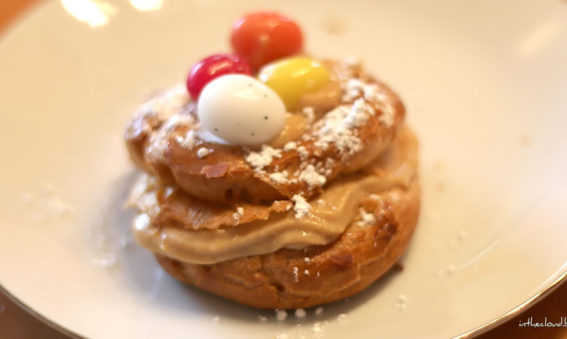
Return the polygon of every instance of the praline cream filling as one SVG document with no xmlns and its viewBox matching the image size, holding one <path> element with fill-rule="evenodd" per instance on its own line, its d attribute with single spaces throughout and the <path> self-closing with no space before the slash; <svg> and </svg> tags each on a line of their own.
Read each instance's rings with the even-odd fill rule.
<svg viewBox="0 0 567 339">
<path fill-rule="evenodd" d="M 314 245 L 324 245 L 336 240 L 355 219 L 359 213 L 360 202 L 369 196 L 394 187 L 407 187 L 415 175 L 417 166 L 417 142 L 411 133 L 407 128 L 403 128 L 388 150 L 375 160 L 363 171 L 345 176 L 330 183 L 320 195 L 310 202 L 309 212 L 301 218 L 297 219 L 293 210 L 283 213 L 273 214 L 268 220 L 260 221 L 212 230 L 188 230 L 165 225 L 155 226 L 146 214 L 140 214 L 135 220 L 133 229 L 137 241 L 143 246 L 150 250 L 184 262 L 199 264 L 211 264 L 236 258 L 274 252 L 282 248 L 299 249 Z"/>
</svg>

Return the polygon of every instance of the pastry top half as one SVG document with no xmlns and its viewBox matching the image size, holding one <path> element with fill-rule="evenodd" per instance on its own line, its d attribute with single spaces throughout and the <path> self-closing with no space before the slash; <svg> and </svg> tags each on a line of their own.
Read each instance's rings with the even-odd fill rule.
<svg viewBox="0 0 567 339">
<path fill-rule="evenodd" d="M 324 65 L 330 70 L 331 81 L 318 91 L 303 95 L 294 111 L 287 113 L 285 125 L 279 135 L 267 143 L 256 147 L 232 145 L 219 142 L 215 136 L 203 129 L 197 115 L 195 102 L 191 100 L 184 87 L 180 86 L 158 94 L 141 107 L 127 128 L 126 141 L 131 158 L 138 167 L 149 174 L 156 177 L 160 184 L 172 187 L 178 187 L 189 195 L 202 201 L 218 205 L 233 206 L 237 204 L 252 204 L 271 205 L 276 201 L 291 201 L 294 197 L 309 200 L 319 194 L 338 177 L 354 173 L 370 165 L 393 141 L 403 125 L 405 110 L 399 98 L 389 87 L 367 74 L 358 63 L 325 61 Z"/>
<path fill-rule="evenodd" d="M 283 131 L 268 143 L 256 147 L 231 145 L 221 142 L 202 128 L 193 103 L 182 86 L 163 92 L 144 104 L 127 128 L 126 139 L 131 158 L 145 173 L 134 187 L 129 203 L 140 212 L 134 223 L 134 233 L 139 243 L 154 252 L 186 263 L 197 264 L 213 264 L 233 259 L 276 252 L 281 249 L 303 249 L 313 246 L 330 244 L 341 236 L 348 227 L 363 227 L 379 223 L 378 218 L 387 214 L 385 201 L 418 204 L 416 191 L 417 179 L 417 141 L 404 122 L 405 109 L 396 94 L 384 84 L 371 77 L 357 64 L 326 61 L 325 66 L 331 70 L 332 81 L 318 91 L 304 95 L 295 111 L 288 113 Z"/>
</svg>

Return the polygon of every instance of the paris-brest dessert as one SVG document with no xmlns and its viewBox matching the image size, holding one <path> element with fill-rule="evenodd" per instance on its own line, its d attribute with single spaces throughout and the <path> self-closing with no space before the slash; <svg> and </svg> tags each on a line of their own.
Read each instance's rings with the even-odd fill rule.
<svg viewBox="0 0 567 339">
<path fill-rule="evenodd" d="M 304 53 L 302 32 L 295 22 L 277 13 L 261 12 L 247 15 L 235 22 L 231 34 L 232 53 L 210 55 L 193 66 L 184 85 L 165 90 L 141 106 L 127 127 L 125 139 L 131 159 L 143 173 L 133 188 L 129 202 L 138 212 L 132 225 L 137 243 L 154 253 L 160 265 L 169 273 L 181 281 L 240 303 L 259 308 L 302 308 L 335 301 L 361 291 L 393 267 L 406 249 L 417 222 L 419 210 L 419 190 L 417 172 L 417 140 L 404 122 L 405 110 L 400 98 L 386 85 L 369 74 L 357 62 L 332 60 Z"/>
</svg>

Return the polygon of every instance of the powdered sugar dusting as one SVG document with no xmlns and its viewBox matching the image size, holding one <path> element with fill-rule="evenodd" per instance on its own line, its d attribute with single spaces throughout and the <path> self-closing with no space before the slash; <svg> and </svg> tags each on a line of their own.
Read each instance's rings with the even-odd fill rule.
<svg viewBox="0 0 567 339">
<path fill-rule="evenodd" d="M 389 127 L 393 126 L 395 113 L 394 106 L 389 95 L 384 90 L 379 88 L 376 84 L 366 83 L 358 79 L 349 79 L 346 84 L 345 88 L 345 92 L 343 96 L 343 100 L 348 101 L 361 97 L 365 100 L 370 101 L 377 105 L 383 113 L 378 118 L 380 122 Z"/>
<path fill-rule="evenodd" d="M 370 117 L 380 112 L 378 120 L 388 127 L 393 125 L 395 112 L 393 104 L 384 89 L 379 88 L 377 84 L 368 83 L 356 78 L 348 79 L 344 87 L 343 102 L 353 102 L 350 105 L 346 104 L 341 105 L 328 112 L 320 120 L 315 123 L 313 131 L 316 137 L 315 146 L 323 150 L 327 149 L 333 144 L 342 155 L 351 155 L 361 150 L 363 145 L 357 134 L 357 129 L 365 124 Z"/>
<path fill-rule="evenodd" d="M 289 175 L 287 171 L 281 171 L 283 172 L 279 172 L 271 173 L 269 176 L 272 181 L 278 184 L 285 184 L 289 182 Z"/>
<path fill-rule="evenodd" d="M 265 167 L 271 164 L 274 158 L 280 158 L 282 153 L 281 149 L 275 149 L 268 145 L 262 145 L 262 148 L 260 152 L 251 152 L 246 156 L 245 160 L 257 171 L 261 171 Z"/>
<path fill-rule="evenodd" d="M 315 322 L 312 326 L 311 329 L 315 338 L 322 338 L 324 335 L 324 330 L 328 323 L 325 320 L 324 322 L 318 321 L 319 322 Z"/>
<path fill-rule="evenodd" d="M 360 98 L 355 100 L 351 108 L 345 118 L 345 124 L 350 128 L 354 128 L 362 126 L 368 119 L 371 114 L 373 114 L 373 109 L 364 99 Z"/>
<path fill-rule="evenodd" d="M 311 205 L 307 202 L 303 196 L 296 194 L 290 199 L 294 202 L 295 218 L 298 219 L 303 217 L 309 213 L 311 209 Z"/>
<path fill-rule="evenodd" d="M 290 141 L 285 144 L 283 150 L 286 151 L 296 150 L 297 148 L 297 143 L 294 141 Z"/>
<path fill-rule="evenodd" d="M 302 113 L 307 119 L 307 121 L 309 124 L 313 122 L 314 120 L 314 108 L 309 106 L 302 108 Z"/>
<path fill-rule="evenodd" d="M 277 309 L 275 310 L 276 314 L 276 318 L 278 321 L 282 321 L 286 319 L 287 317 L 287 312 L 285 310 L 281 310 Z"/>
<path fill-rule="evenodd" d="M 205 157 L 206 156 L 212 152 L 212 151 L 204 147 L 201 147 L 197 152 L 198 157 L 201 158 Z"/>
<path fill-rule="evenodd" d="M 330 145 L 334 145 L 341 154 L 354 154 L 362 149 L 362 141 L 356 136 L 354 132 L 345 122 L 345 120 L 350 111 L 349 106 L 339 106 L 329 112 L 320 120 L 314 125 L 314 133 L 318 138 L 315 142 L 315 146 L 323 150 L 328 149 Z"/>
<path fill-rule="evenodd" d="M 357 226 L 363 227 L 367 227 L 375 224 L 376 222 L 376 218 L 374 214 L 367 212 L 364 208 L 360 208 L 359 211 L 360 219 L 357 223 Z"/>
<path fill-rule="evenodd" d="M 294 279 L 294 282 L 298 282 L 299 280 L 299 268 L 297 267 L 293 267 L 292 271 L 292 275 Z"/>
<path fill-rule="evenodd" d="M 314 166 L 310 164 L 311 165 L 307 165 L 305 169 L 300 173 L 299 178 L 302 182 L 303 181 L 312 187 L 318 187 L 323 186 L 326 182 L 326 177 L 320 174 L 316 171 Z"/>
<path fill-rule="evenodd" d="M 345 101 L 350 101 L 361 95 L 361 93 L 364 89 L 366 84 L 359 79 L 353 78 L 355 79 L 349 79 L 346 84 L 345 88 L 345 92 L 342 99 Z"/>
<path fill-rule="evenodd" d="M 181 146 L 186 148 L 188 149 L 192 149 L 195 145 L 197 143 L 195 130 L 191 129 L 187 131 L 187 132 L 184 136 L 178 135 L 177 135 L 175 139 Z"/>
<path fill-rule="evenodd" d="M 238 220 L 243 216 L 244 212 L 244 211 L 243 207 L 238 207 L 236 208 L 236 212 L 234 212 L 232 216 L 234 220 Z"/>
</svg>

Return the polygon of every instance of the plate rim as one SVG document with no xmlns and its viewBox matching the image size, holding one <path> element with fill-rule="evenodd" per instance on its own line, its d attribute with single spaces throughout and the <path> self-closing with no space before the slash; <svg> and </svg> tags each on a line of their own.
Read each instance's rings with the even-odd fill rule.
<svg viewBox="0 0 567 339">
<path fill-rule="evenodd" d="M 66 335 L 70 338 L 84 338 L 83 336 L 76 333 L 64 326 L 59 324 L 38 312 L 17 297 L 9 291 L 0 283 L 0 291 L 3 295 L 17 306 L 19 307 L 29 315 L 43 324 L 56 331 L 60 334 Z"/>
<path fill-rule="evenodd" d="M 537 292 L 532 296 L 523 302 L 497 317 L 474 328 L 453 337 L 453 339 L 469 338 L 478 336 L 502 324 L 523 312 L 527 310 L 535 305 L 562 285 L 567 283 L 567 260 L 561 267 L 562 272 L 549 284 Z M 70 338 L 84 338 L 83 335 L 77 333 L 64 326 L 59 324 L 38 312 L 11 293 L 0 283 L 0 292 L 31 316 L 45 325 Z"/>
<path fill-rule="evenodd" d="M 520 314 L 526 311 L 557 289 L 560 285 L 567 284 L 567 260 L 562 266 L 560 270 L 561 273 L 550 283 L 523 302 L 508 311 L 493 319 L 457 336 L 452 338 L 455 339 L 474 337 L 487 332 L 492 329 L 502 324 Z"/>
</svg>

